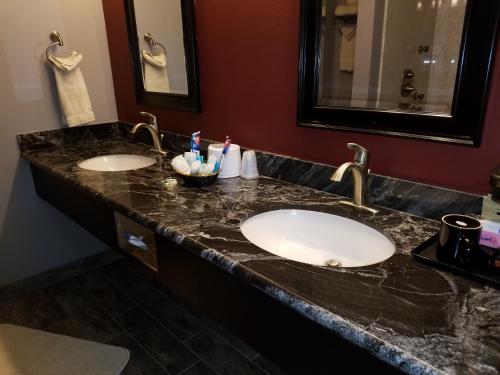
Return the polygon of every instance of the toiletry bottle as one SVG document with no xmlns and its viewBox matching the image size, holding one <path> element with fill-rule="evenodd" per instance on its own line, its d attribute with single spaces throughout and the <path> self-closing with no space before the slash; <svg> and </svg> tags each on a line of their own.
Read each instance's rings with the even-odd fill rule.
<svg viewBox="0 0 500 375">
<path fill-rule="evenodd" d="M 484 219 L 495 221 L 500 221 L 500 164 L 493 169 L 490 178 L 490 185 L 492 188 L 492 193 L 487 195 L 483 198 L 482 215 Z"/>
<path fill-rule="evenodd" d="M 198 156 L 200 155 L 201 137 L 200 138 L 201 131 L 197 131 L 197 132 L 192 133 L 191 140 L 191 152 L 193 152 Z"/>
</svg>

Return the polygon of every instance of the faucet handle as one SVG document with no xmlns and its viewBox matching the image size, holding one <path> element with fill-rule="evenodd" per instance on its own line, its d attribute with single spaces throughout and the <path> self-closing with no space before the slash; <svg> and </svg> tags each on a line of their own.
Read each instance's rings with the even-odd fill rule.
<svg viewBox="0 0 500 375">
<path fill-rule="evenodd" d="M 347 143 L 347 147 L 350 149 L 355 151 L 354 162 L 359 165 L 368 173 L 369 173 L 369 167 L 370 155 L 369 151 L 365 148 L 355 143 Z"/>
<path fill-rule="evenodd" d="M 157 127 L 157 120 L 156 116 L 148 112 L 140 112 L 140 114 L 148 119 L 149 124 L 153 125 L 156 129 Z"/>
</svg>

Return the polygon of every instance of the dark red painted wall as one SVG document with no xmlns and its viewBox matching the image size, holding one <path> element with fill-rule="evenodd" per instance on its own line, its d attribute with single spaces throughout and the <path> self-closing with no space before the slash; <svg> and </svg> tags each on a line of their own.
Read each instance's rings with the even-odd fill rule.
<svg viewBox="0 0 500 375">
<path fill-rule="evenodd" d="M 299 0 L 197 0 L 196 18 L 203 110 L 200 114 L 141 107 L 136 105 L 128 46 L 123 0 L 103 0 L 119 118 L 125 121 L 140 121 L 138 112 L 145 109 L 158 115 L 160 128 L 184 134 L 201 129 L 203 137 L 222 140 L 225 135 L 230 135 L 235 143 L 249 147 L 335 165 L 351 159 L 352 155 L 344 145 L 350 141 L 360 143 L 372 152 L 372 169 L 375 173 L 423 182 L 476 193 L 487 193 L 489 174 L 494 165 L 500 162 L 500 63 L 495 66 L 481 148 L 475 148 L 371 135 L 296 127 L 297 64 L 298 52 Z M 500 47 L 496 58 L 500 62 Z"/>
</svg>

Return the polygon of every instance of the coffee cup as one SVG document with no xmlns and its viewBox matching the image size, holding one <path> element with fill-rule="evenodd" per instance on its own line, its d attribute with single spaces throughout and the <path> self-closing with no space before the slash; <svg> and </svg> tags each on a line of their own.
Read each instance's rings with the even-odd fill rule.
<svg viewBox="0 0 500 375">
<path fill-rule="evenodd" d="M 466 267 L 472 265 L 477 255 L 482 225 L 480 221 L 467 215 L 453 214 L 442 216 L 437 249 L 437 258 L 441 261 Z"/>
</svg>

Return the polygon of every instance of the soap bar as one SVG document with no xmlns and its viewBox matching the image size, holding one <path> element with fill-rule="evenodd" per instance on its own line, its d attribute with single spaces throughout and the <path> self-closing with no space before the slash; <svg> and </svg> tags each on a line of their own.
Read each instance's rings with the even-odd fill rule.
<svg viewBox="0 0 500 375">
<path fill-rule="evenodd" d="M 479 220 L 482 222 L 483 226 L 480 239 L 480 244 L 486 246 L 496 249 L 500 248 L 500 222 L 498 222 L 487 220 Z"/>
</svg>

